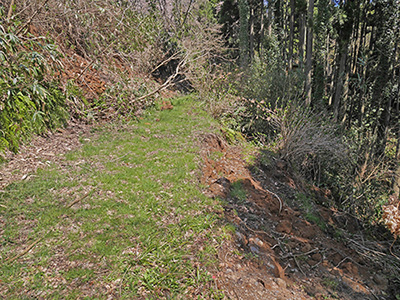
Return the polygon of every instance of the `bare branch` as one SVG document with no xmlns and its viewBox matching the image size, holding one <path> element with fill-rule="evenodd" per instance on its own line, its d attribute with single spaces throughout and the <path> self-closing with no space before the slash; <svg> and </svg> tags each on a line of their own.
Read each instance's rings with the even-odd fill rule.
<svg viewBox="0 0 400 300">
<path fill-rule="evenodd" d="M 34 18 L 41 10 L 47 3 L 50 0 L 45 0 L 41 6 L 36 10 L 26 23 L 21 26 L 23 27 L 20 27 L 16 33 L 16 35 L 19 35 L 26 27 L 30 25 L 30 24 Z"/>
<path fill-rule="evenodd" d="M 7 16 L 7 23 L 9 23 L 11 19 L 12 15 L 13 8 L 14 4 L 14 0 L 11 0 L 10 7 L 9 5 L 9 10 Z"/>
</svg>

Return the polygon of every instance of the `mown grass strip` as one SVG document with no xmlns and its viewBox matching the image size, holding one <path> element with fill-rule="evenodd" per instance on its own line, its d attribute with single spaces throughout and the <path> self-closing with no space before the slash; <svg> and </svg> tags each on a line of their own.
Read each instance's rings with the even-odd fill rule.
<svg viewBox="0 0 400 300">
<path fill-rule="evenodd" d="M 200 133 L 214 130 L 216 124 L 189 98 L 173 99 L 174 109 L 170 111 L 149 110 L 140 122 L 112 124 L 96 129 L 95 136 L 78 151 L 67 153 L 64 167 L 54 167 L 38 171 L 37 177 L 30 180 L 11 184 L 0 195 L 0 216 L 2 236 L 0 242 L 0 296 L 11 299 L 16 296 L 73 299 L 79 297 L 102 299 L 113 297 L 129 299 L 143 299 L 207 297 L 218 298 L 220 293 L 213 288 L 211 276 L 205 266 L 212 263 L 216 252 L 217 242 L 224 238 L 224 230 L 212 208 L 218 208 L 219 204 L 203 195 L 197 179 L 199 171 L 198 148 L 195 142 Z M 39 240 L 42 236 L 46 236 L 24 255 L 10 262 L 7 258 L 23 251 L 33 241 Z"/>
</svg>

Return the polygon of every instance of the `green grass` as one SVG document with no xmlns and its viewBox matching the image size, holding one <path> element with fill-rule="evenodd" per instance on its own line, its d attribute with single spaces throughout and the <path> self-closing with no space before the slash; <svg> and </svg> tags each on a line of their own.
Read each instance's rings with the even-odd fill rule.
<svg viewBox="0 0 400 300">
<path fill-rule="evenodd" d="M 235 199 L 240 203 L 244 203 L 246 201 L 247 197 L 247 193 L 243 186 L 243 184 L 241 180 L 234 182 L 231 185 L 230 196 Z"/>
<path fill-rule="evenodd" d="M 308 196 L 302 193 L 297 193 L 296 196 L 296 200 L 300 205 L 304 213 L 304 216 L 306 220 L 312 223 L 317 225 L 321 230 L 326 231 L 327 227 L 327 225 L 319 215 L 314 206 L 313 200 Z"/>
<path fill-rule="evenodd" d="M 102 126 L 94 130 L 90 142 L 85 142 L 81 150 L 66 154 L 64 166 L 55 166 L 39 171 L 33 179 L 10 184 L 0 195 L 0 261 L 0 296 L 4 298 L 29 298 L 74 299 L 78 297 L 92 299 L 120 298 L 125 299 L 163 299 L 189 298 L 189 294 L 202 298 L 210 297 L 217 298 L 221 293 L 213 288 L 210 271 L 213 264 L 218 242 L 225 237 L 225 229 L 214 211 L 221 209 L 220 204 L 202 194 L 199 182 L 199 160 L 197 138 L 201 133 L 216 129 L 216 124 L 189 98 L 173 99 L 174 109 L 170 111 L 149 110 L 143 120 Z M 18 258 L 13 259 L 35 242 L 31 250 Z"/>
</svg>

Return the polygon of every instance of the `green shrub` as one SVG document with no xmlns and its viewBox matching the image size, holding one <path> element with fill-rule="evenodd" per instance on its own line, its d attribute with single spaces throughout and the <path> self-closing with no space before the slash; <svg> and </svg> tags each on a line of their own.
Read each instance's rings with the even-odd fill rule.
<svg viewBox="0 0 400 300">
<path fill-rule="evenodd" d="M 267 112 L 272 109 L 283 109 L 288 106 L 295 100 L 301 99 L 304 82 L 304 75 L 301 69 L 287 71 L 282 67 L 285 63 L 280 56 L 280 52 L 274 39 L 269 37 L 268 42 L 268 47 L 259 54 L 256 53 L 251 65 L 249 74 L 245 74 L 236 89 L 243 100 L 237 107 L 237 116 L 235 117 L 240 125 L 241 129 L 245 134 L 258 140 L 263 144 L 273 139 L 275 130 L 269 124 L 269 116 Z"/>
<path fill-rule="evenodd" d="M 56 70 L 59 55 L 53 44 L 43 37 L 19 36 L 15 34 L 19 23 L 15 21 L 7 27 L 0 26 L 0 152 L 8 148 L 12 151 L 16 152 L 22 140 L 32 133 L 40 133 L 49 128 L 53 128 L 65 123 L 67 114 L 65 108 L 65 97 L 63 93 L 58 87 L 53 75 Z M 3 22 L 3 16 L 0 11 L 0 18 Z"/>
</svg>

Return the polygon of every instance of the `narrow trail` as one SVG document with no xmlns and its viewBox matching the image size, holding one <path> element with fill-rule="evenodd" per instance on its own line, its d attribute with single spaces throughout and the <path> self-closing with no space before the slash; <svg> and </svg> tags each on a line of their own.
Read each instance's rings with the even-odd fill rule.
<svg viewBox="0 0 400 300">
<path fill-rule="evenodd" d="M 219 126 L 190 98 L 172 99 L 172 105 L 150 109 L 137 121 L 88 126 L 73 124 L 68 128 L 47 137 L 38 137 L 18 155 L 9 156 L 9 163 L 1 165 L 0 223 L 0 297 L 6 299 L 24 298 L 48 299 L 278 299 L 384 299 L 382 292 L 391 285 L 382 274 L 381 268 L 350 247 L 323 232 L 318 223 L 302 218 L 302 208 L 291 206 L 305 190 L 300 180 L 292 178 L 285 164 L 270 154 L 259 154 L 252 150 L 245 155 L 242 148 L 228 145 L 219 134 Z M 320 220 L 339 231 L 338 217 L 330 210 L 320 208 Z M 251 169 L 248 157 L 253 157 Z M 367 250 L 377 249 L 369 244 Z M 351 237 L 357 243 L 357 235 Z M 369 272 L 372 266 L 377 272 Z"/>
<path fill-rule="evenodd" d="M 218 246 L 225 234 L 216 210 L 221 209 L 217 201 L 203 195 L 199 180 L 200 175 L 199 138 L 203 132 L 215 131 L 214 122 L 202 110 L 194 108 L 191 99 L 174 100 L 175 108 L 167 110 L 152 109 L 145 113 L 144 118 L 136 122 L 106 124 L 83 131 L 80 139 L 81 147 L 64 153 L 53 153 L 54 161 L 44 156 L 43 168 L 10 169 L 5 164 L 3 171 L 17 174 L 15 181 L 5 186 L 0 194 L 0 297 L 9 299 L 21 297 L 74 299 L 87 297 L 99 299 L 192 298 L 218 298 L 220 292 L 216 289 L 211 272 Z M 14 167 L 24 168 L 22 162 L 22 156 L 16 156 Z M 40 160 L 40 151 L 35 151 L 31 161 Z"/>
</svg>

